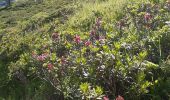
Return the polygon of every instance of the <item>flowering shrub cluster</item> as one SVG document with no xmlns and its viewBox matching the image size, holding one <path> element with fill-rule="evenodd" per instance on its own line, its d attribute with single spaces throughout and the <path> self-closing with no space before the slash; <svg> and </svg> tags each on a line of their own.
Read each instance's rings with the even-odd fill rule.
<svg viewBox="0 0 170 100">
<path fill-rule="evenodd" d="M 14 66 L 21 66 L 19 70 L 13 73 L 13 76 L 17 77 L 17 79 L 24 80 L 23 84 L 27 84 L 31 80 L 29 84 L 32 82 L 32 77 L 40 82 L 35 83 L 45 90 L 49 88 L 52 89 L 52 93 L 56 100 L 153 100 L 168 100 L 170 91 L 167 84 L 168 84 L 170 75 L 168 69 L 169 65 L 170 45 L 170 35 L 169 26 L 165 22 L 169 21 L 170 7 L 170 2 L 164 2 L 162 3 L 132 3 L 125 7 L 125 13 L 114 21 L 109 23 L 104 19 L 104 15 L 96 17 L 95 21 L 92 25 L 91 29 L 87 32 L 55 32 L 47 36 L 42 36 L 41 44 L 28 48 L 29 54 L 28 52 L 18 57 L 19 61 L 16 61 L 16 64 L 10 63 Z M 21 70 L 28 71 L 25 77 Z M 26 65 L 26 69 L 22 67 Z"/>
<path fill-rule="evenodd" d="M 96 22 L 94 23 L 90 32 L 88 33 L 75 33 L 75 34 L 67 32 L 62 34 L 58 32 L 53 33 L 51 36 L 51 44 L 49 44 L 44 48 L 40 51 L 36 50 L 37 53 L 33 53 L 32 57 L 37 70 L 37 75 L 48 82 L 59 92 L 60 96 L 63 96 L 68 99 L 74 98 L 81 99 L 96 99 L 111 100 L 109 99 L 123 100 L 126 98 L 131 100 L 135 100 L 145 98 L 153 98 L 144 94 L 150 94 L 155 85 L 159 84 L 160 79 L 156 77 L 154 71 L 157 71 L 159 68 L 160 59 L 166 58 L 168 55 L 162 56 L 161 54 L 157 55 L 157 53 L 164 53 L 161 51 L 164 47 L 159 48 L 155 48 L 153 44 L 158 45 L 155 47 L 160 47 L 160 42 L 162 41 L 157 42 L 163 36 L 169 32 L 165 24 L 168 18 L 169 11 L 166 6 L 166 4 L 162 5 L 156 4 L 139 4 L 134 4 L 127 7 L 126 11 L 126 15 L 121 18 L 114 27 L 108 30 L 107 26 L 101 17 L 96 18 Z M 156 56 L 159 58 L 154 58 L 151 56 Z"/>
</svg>

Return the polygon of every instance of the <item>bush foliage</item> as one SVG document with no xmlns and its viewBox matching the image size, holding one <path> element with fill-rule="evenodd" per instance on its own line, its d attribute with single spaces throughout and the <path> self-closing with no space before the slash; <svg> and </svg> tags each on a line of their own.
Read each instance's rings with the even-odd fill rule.
<svg viewBox="0 0 170 100">
<path fill-rule="evenodd" d="M 1 23 L 3 25 L 0 29 L 1 36 L 0 61 L 0 98 L 10 100 L 17 99 L 50 100 L 121 100 L 168 100 L 170 93 L 170 30 L 170 26 L 168 24 L 170 17 L 170 2 L 168 1 L 155 0 L 139 2 L 135 0 L 120 0 L 115 2 L 112 0 L 104 0 L 82 1 L 80 0 L 74 1 L 65 0 L 60 3 L 63 7 L 57 9 L 57 7 L 53 8 L 55 0 L 50 2 L 45 2 L 36 5 L 39 7 L 44 6 L 52 11 L 48 12 L 42 11 L 33 12 L 31 17 L 26 20 L 18 20 L 13 24 L 17 26 L 10 26 L 12 21 L 5 21 Z M 11 9 L 7 9 L 7 11 L 18 7 L 16 3 Z M 6 20 L 13 20 L 12 17 Z M 48 5 L 53 5 L 50 9 Z M 4 18 L 1 15 L 0 18 Z M 1 12 L 5 13 L 3 10 Z"/>
</svg>

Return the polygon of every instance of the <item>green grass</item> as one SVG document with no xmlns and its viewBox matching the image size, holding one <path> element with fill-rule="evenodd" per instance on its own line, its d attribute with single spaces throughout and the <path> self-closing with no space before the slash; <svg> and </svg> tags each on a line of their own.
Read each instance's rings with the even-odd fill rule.
<svg viewBox="0 0 170 100">
<path fill-rule="evenodd" d="M 102 16 L 103 20 L 107 21 L 108 23 L 110 22 L 114 22 L 115 19 L 119 18 L 124 11 L 123 7 L 124 7 L 125 4 L 138 0 L 51 0 L 45 1 L 42 3 L 35 3 L 34 0 L 19 0 L 10 7 L 5 9 L 1 9 L 0 12 L 0 33 L 6 32 L 9 33 L 15 33 L 37 31 L 39 32 L 41 27 L 45 25 L 49 25 L 49 27 L 53 27 L 57 30 L 70 30 L 71 29 L 77 31 L 87 31 L 89 30 L 91 26 L 89 24 L 94 21 L 94 19 L 98 16 Z M 141 0 L 143 1 L 138 1 L 141 2 L 146 2 L 150 0 Z M 37 26 L 32 29 L 29 28 L 33 26 Z M 43 18 L 39 20 L 38 17 L 43 17 Z M 83 26 L 87 26 L 86 30 Z M 51 24 L 55 24 L 55 26 L 53 25 Z M 59 24 L 60 29 L 58 27 Z"/>
<path fill-rule="evenodd" d="M 118 0 L 120 1 L 108 0 L 104 1 L 96 0 L 96 2 L 93 1 L 89 2 L 83 1 L 78 4 L 82 6 L 78 9 L 77 9 L 75 14 L 71 16 L 64 26 L 64 28 L 67 28 L 66 31 L 67 29 L 69 30 L 71 29 L 77 31 L 89 31 L 90 27 L 91 27 L 90 24 L 93 23 L 96 17 L 102 16 L 103 20 L 108 20 L 109 23 L 112 19 L 114 19 L 120 15 L 122 12 L 123 14 L 123 10 L 120 9 L 123 9 L 124 5 L 125 4 L 126 4 L 128 0 Z M 62 29 L 64 30 L 66 29 Z"/>
<path fill-rule="evenodd" d="M 30 25 L 33 25 L 32 21 L 33 23 L 34 21 L 35 26 L 40 26 L 36 24 L 41 22 L 39 21 L 43 22 L 41 24 L 49 23 L 54 19 L 60 17 L 62 17 L 60 13 L 60 11 L 64 10 L 66 6 L 72 2 L 71 0 L 61 0 L 44 2 L 39 4 L 35 3 L 33 0 L 31 1 L 24 1 L 15 3 L 12 7 L 5 9 L 1 10 L 0 13 L 1 13 L 0 18 L 0 29 L 3 30 L 5 29 L 6 32 L 12 32 L 14 33 L 20 31 L 18 32 L 27 31 L 31 31 L 29 30 L 24 30 L 24 28 L 31 27 Z M 41 17 L 42 19 L 40 20 L 37 18 Z M 32 31 L 36 30 L 34 29 L 30 30 Z M 67 14 L 69 14 L 68 12 Z M 23 25 L 24 23 L 24 27 Z M 23 27 L 23 31 L 22 29 Z M 69 7 L 68 8 L 69 10 Z M 46 15 L 43 15 L 44 14 Z M 27 25 L 29 26 L 26 26 Z M 15 31 L 16 30 L 18 31 Z"/>
</svg>

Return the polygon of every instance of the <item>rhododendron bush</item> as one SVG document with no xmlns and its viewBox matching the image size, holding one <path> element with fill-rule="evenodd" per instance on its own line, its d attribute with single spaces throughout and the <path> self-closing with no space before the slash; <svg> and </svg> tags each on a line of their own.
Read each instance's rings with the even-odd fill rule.
<svg viewBox="0 0 170 100">
<path fill-rule="evenodd" d="M 73 96 L 73 98 L 94 99 L 99 99 L 110 100 L 108 99 L 124 100 L 124 98 L 138 99 L 140 94 L 141 96 L 149 93 L 152 89 L 160 80 L 154 76 L 154 72 L 160 69 L 159 62 L 155 62 L 156 60 L 160 60 L 160 58 L 151 58 L 155 54 L 159 53 L 160 48 L 153 47 L 153 43 L 159 47 L 161 37 L 169 32 L 164 22 L 167 20 L 168 9 L 160 9 L 163 5 L 139 4 L 135 7 L 140 7 L 137 9 L 132 7 L 134 6 L 127 7 L 127 14 L 120 19 L 111 29 L 107 30 L 107 23 L 103 22 L 102 17 L 97 17 L 95 22 L 92 26 L 91 31 L 84 33 L 71 33 L 67 32 L 63 33 L 57 32 L 51 34 L 51 42 L 38 50 L 34 50 L 32 57 L 33 63 L 37 72 L 35 73 L 43 79 L 48 82 L 60 93 L 64 95 L 64 97 L 69 98 L 69 96 Z M 162 58 L 166 58 L 167 56 L 158 55 Z M 130 26 L 135 30 L 128 30 Z M 162 16 L 161 12 L 166 12 Z M 100 88 L 100 92 L 96 91 Z M 164 49 L 162 46 L 162 50 Z"/>
<path fill-rule="evenodd" d="M 149 3 L 130 3 L 125 9 L 125 13 L 109 23 L 104 19 L 105 15 L 97 16 L 94 23 L 92 23 L 91 29 L 86 32 L 67 31 L 58 31 L 42 36 L 38 44 L 36 44 L 30 48 L 28 52 L 22 54 L 19 62 L 9 64 L 11 68 L 13 64 L 19 67 L 14 70 L 10 70 L 11 77 L 17 77 L 23 84 L 27 84 L 31 77 L 41 80 L 39 84 L 48 84 L 46 87 L 52 88 L 57 100 L 99 100 L 143 100 L 160 99 L 168 100 L 169 96 L 170 90 L 162 87 L 167 94 L 164 94 L 163 90 L 159 90 L 167 81 L 168 83 L 169 75 L 167 69 L 169 67 L 168 58 L 170 54 L 170 33 L 169 26 L 165 22 L 169 20 L 170 9 L 169 2 L 159 3 L 161 4 Z M 26 72 L 25 76 L 22 74 L 25 70 Z"/>
</svg>

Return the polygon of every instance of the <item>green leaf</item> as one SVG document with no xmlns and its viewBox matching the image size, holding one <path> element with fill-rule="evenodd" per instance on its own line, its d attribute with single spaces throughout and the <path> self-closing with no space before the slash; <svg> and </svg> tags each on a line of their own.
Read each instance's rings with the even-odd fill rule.
<svg viewBox="0 0 170 100">
<path fill-rule="evenodd" d="M 84 93 L 82 94 L 87 94 L 89 91 L 89 83 L 81 83 L 80 88 L 80 90 Z"/>
<path fill-rule="evenodd" d="M 119 50 L 121 46 L 120 43 L 116 42 L 114 43 L 115 49 Z"/>
<path fill-rule="evenodd" d="M 147 55 L 147 51 L 143 51 L 139 53 L 139 56 L 142 61 Z"/>
<path fill-rule="evenodd" d="M 103 48 L 104 51 L 108 53 L 110 49 L 109 48 L 107 45 L 104 45 Z"/>
<path fill-rule="evenodd" d="M 51 54 L 51 59 L 52 61 L 56 61 L 56 54 L 54 53 Z"/>
<path fill-rule="evenodd" d="M 96 52 L 100 49 L 96 47 L 95 47 L 91 47 L 91 50 L 94 52 Z"/>
<path fill-rule="evenodd" d="M 101 87 L 99 86 L 97 86 L 95 90 L 95 91 L 99 97 L 99 95 L 102 95 L 103 91 Z"/>
<path fill-rule="evenodd" d="M 146 68 L 158 68 L 159 65 L 157 64 L 151 63 L 153 62 L 145 61 L 145 64 Z"/>
</svg>

